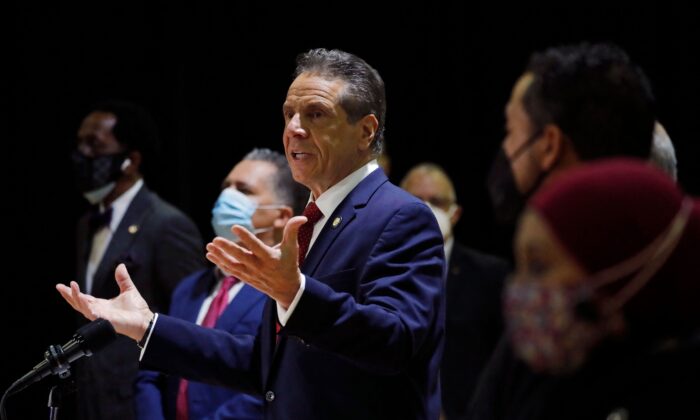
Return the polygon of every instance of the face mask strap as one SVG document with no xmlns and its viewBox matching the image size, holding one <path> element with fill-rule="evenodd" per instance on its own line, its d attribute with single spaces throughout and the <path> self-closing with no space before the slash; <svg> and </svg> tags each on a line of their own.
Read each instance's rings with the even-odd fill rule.
<svg viewBox="0 0 700 420">
<path fill-rule="evenodd" d="M 615 266 L 600 272 L 594 277 L 592 291 L 619 280 L 637 271 L 639 272 L 605 305 L 605 312 L 610 313 L 618 310 L 642 288 L 658 271 L 668 259 L 675 249 L 683 234 L 693 208 L 693 203 L 691 199 L 684 199 L 681 208 L 669 225 L 655 240 L 638 254 Z"/>
<path fill-rule="evenodd" d="M 266 205 L 258 205 L 257 204 L 256 209 L 267 210 L 280 210 L 284 208 L 289 207 L 288 206 L 281 204 L 268 204 Z"/>
<path fill-rule="evenodd" d="M 274 226 L 268 226 L 270 227 L 260 228 L 254 228 L 253 232 L 251 232 L 255 235 L 256 235 L 270 231 L 274 229 Z"/>
<path fill-rule="evenodd" d="M 544 180 L 556 164 L 556 163 L 550 168 L 545 170 L 541 170 L 532 184 L 525 192 L 520 193 L 524 201 L 528 201 L 535 191 L 537 191 Z M 533 133 L 533 134 L 509 159 L 511 163 L 520 157 L 520 156 L 540 139 L 544 131 L 541 127 Z"/>
<path fill-rule="evenodd" d="M 258 205 L 255 210 L 281 210 L 288 207 L 288 206 L 281 204 L 269 204 L 265 205 Z M 254 228 L 252 233 L 256 235 L 270 231 L 274 230 L 274 226 L 268 226 L 270 227 L 258 228 Z"/>
<path fill-rule="evenodd" d="M 541 135 L 543 131 L 542 129 L 538 129 L 514 152 L 512 156 L 506 156 L 510 162 L 517 160 L 524 152 L 532 146 Z"/>
</svg>

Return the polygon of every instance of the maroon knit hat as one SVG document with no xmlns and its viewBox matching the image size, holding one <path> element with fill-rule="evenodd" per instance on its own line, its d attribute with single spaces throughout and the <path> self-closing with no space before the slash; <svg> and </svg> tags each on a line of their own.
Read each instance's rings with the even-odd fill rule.
<svg viewBox="0 0 700 420">
<path fill-rule="evenodd" d="M 626 158 L 615 158 L 596 161 L 583 165 L 564 174 L 539 190 L 528 203 L 529 207 L 543 217 L 563 247 L 590 275 L 622 262 L 638 254 L 666 230 L 680 210 L 686 195 L 662 172 L 644 161 Z M 671 256 L 643 289 L 625 306 L 625 314 L 648 325 L 644 328 L 667 329 L 669 321 L 678 327 L 688 323 L 697 326 L 700 319 L 700 235 L 700 207 L 696 202 L 681 239 Z"/>
</svg>

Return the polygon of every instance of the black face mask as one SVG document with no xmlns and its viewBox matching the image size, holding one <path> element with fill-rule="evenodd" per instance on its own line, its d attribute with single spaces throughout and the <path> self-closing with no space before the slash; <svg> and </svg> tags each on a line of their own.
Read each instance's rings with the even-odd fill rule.
<svg viewBox="0 0 700 420">
<path fill-rule="evenodd" d="M 524 207 L 524 199 L 517 187 L 511 167 L 511 163 L 502 147 L 493 161 L 487 180 L 487 187 L 494 212 L 494 216 L 497 222 L 501 224 L 512 224 Z"/>
<path fill-rule="evenodd" d="M 77 186 L 81 192 L 85 192 L 94 190 L 104 186 L 111 182 L 116 181 L 122 174 L 122 166 L 127 157 L 125 152 L 91 158 L 86 156 L 78 151 L 74 151 L 71 157 L 73 162 L 74 172 Z"/>
<path fill-rule="evenodd" d="M 529 198 L 535 190 L 537 190 L 549 171 L 541 171 L 536 180 L 526 192 L 520 192 L 517 186 L 511 163 L 521 156 L 540 136 L 540 131 L 536 131 L 514 154 L 510 160 L 502 147 L 493 161 L 487 180 L 487 187 L 491 200 L 495 218 L 498 223 L 506 225 L 510 225 L 514 224 Z"/>
</svg>

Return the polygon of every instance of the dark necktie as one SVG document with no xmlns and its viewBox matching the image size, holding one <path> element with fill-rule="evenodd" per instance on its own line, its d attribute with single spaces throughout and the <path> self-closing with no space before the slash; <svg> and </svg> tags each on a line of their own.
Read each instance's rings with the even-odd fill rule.
<svg viewBox="0 0 700 420">
<path fill-rule="evenodd" d="M 111 221 L 113 211 L 111 206 L 106 209 L 105 211 L 100 213 L 99 206 L 95 206 L 90 212 L 88 219 L 88 225 L 90 236 L 92 236 L 100 229 L 105 226 L 109 225 Z"/>
<path fill-rule="evenodd" d="M 298 232 L 297 243 L 298 241 L 298 261 L 299 267 L 301 267 L 308 251 L 315 223 L 319 221 L 323 216 L 321 211 L 313 201 L 308 203 L 302 214 L 303 216 L 307 217 L 307 222 L 301 226 Z M 282 325 L 278 322 L 276 324 L 276 333 L 279 334 Z M 276 344 L 279 344 L 279 335 L 277 335 L 276 338 Z"/>
<path fill-rule="evenodd" d="M 211 303 L 201 325 L 208 328 L 213 328 L 228 304 L 228 294 L 230 290 L 239 280 L 231 275 L 223 279 L 221 287 Z M 188 397 L 187 395 L 188 381 L 184 379 L 180 379 L 176 403 L 176 420 L 188 420 Z"/>
<path fill-rule="evenodd" d="M 312 200 L 306 207 L 303 212 L 303 216 L 307 217 L 307 222 L 301 226 L 298 233 L 299 259 L 299 266 L 301 267 L 304 261 L 309 248 L 310 243 L 313 233 L 314 225 L 324 216 L 316 204 Z"/>
</svg>

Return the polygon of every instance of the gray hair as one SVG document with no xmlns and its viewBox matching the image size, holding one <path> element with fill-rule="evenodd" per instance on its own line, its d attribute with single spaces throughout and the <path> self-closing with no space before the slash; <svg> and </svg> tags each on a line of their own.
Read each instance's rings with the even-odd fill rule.
<svg viewBox="0 0 700 420">
<path fill-rule="evenodd" d="M 348 115 L 349 122 L 354 123 L 369 114 L 373 114 L 378 119 L 378 126 L 372 144 L 372 152 L 374 156 L 380 155 L 383 149 L 386 106 L 385 88 L 384 83 L 378 72 L 363 60 L 355 55 L 339 50 L 328 50 L 322 48 L 311 50 L 298 56 L 294 78 L 303 73 L 313 73 L 325 78 L 344 80 L 348 85 L 340 99 L 340 105 Z"/>
<path fill-rule="evenodd" d="M 287 159 L 283 154 L 266 148 L 256 148 L 246 154 L 243 160 L 268 162 L 275 166 L 277 170 L 273 179 L 269 180 L 280 203 L 291 207 L 295 215 L 301 214 L 308 200 L 309 194 L 309 190 L 302 185 L 294 181 Z"/>
</svg>

